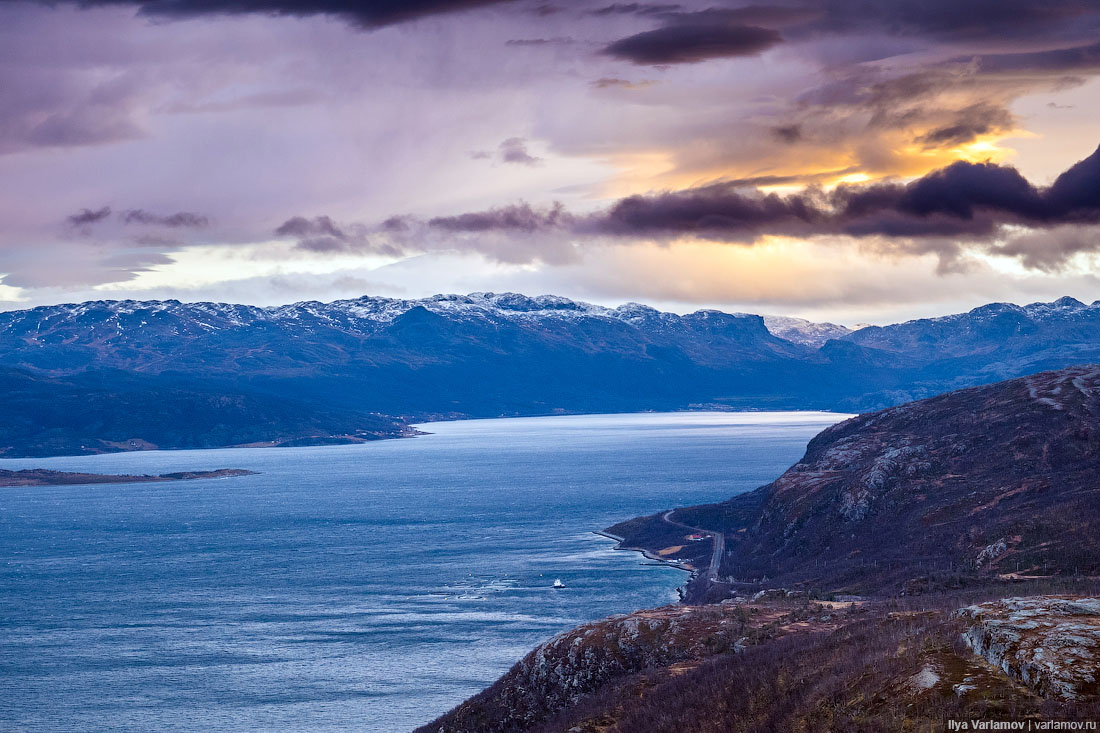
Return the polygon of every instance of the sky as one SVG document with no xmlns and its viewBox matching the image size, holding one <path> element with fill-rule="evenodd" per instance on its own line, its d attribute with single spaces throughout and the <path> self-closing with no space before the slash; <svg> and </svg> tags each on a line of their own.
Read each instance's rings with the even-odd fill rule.
<svg viewBox="0 0 1100 733">
<path fill-rule="evenodd" d="M 762 0 L 667 3 L 554 2 L 550 0 L 0 0 L 0 310 L 96 299 L 212 300 L 267 305 L 370 295 L 407 298 L 478 291 L 549 293 L 610 305 L 636 300 L 680 313 L 705 308 L 787 315 L 844 323 L 884 323 L 961 311 L 992 301 L 1027 303 L 1070 295 L 1088 303 L 1100 298 L 1100 4 L 1090 0 Z"/>
</svg>

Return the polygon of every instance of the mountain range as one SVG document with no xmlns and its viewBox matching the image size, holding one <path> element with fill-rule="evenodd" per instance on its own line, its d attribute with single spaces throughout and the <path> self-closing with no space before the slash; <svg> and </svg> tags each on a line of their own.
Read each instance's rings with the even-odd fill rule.
<svg viewBox="0 0 1100 733">
<path fill-rule="evenodd" d="M 367 439 L 407 434 L 407 422 L 435 418 L 648 410 L 806 408 L 863 411 L 1047 369 L 1100 360 L 1100 302 L 1087 305 L 1069 298 L 1026 306 L 990 304 L 964 314 L 854 330 L 833 324 L 706 310 L 679 316 L 634 303 L 608 308 L 553 296 L 478 293 L 407 300 L 371 297 L 270 307 L 174 301 L 95 301 L 0 313 L 0 364 L 11 395 L 0 412 L 7 424 L 20 426 L 0 435 L 0 455 L 93 452 L 151 446 L 181 447 Z M 85 426 L 72 427 L 73 411 L 56 409 L 66 394 L 91 394 L 79 411 Z M 170 425 L 173 399 L 191 405 L 187 424 Z M 153 405 L 164 419 L 143 419 Z"/>
</svg>

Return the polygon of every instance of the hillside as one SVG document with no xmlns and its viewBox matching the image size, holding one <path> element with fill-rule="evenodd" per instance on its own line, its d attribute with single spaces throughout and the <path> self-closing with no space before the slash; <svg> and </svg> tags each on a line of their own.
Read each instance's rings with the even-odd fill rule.
<svg viewBox="0 0 1100 733">
<path fill-rule="evenodd" d="M 493 685 L 421 729 L 435 733 L 510 733 L 514 731 L 597 733 L 793 730 L 945 730 L 949 720 L 1094 721 L 1100 713 L 1100 541 L 1100 366 L 1081 366 L 951 393 L 854 418 L 826 429 L 811 442 L 803 458 L 774 482 L 721 504 L 683 508 L 611 527 L 627 546 L 656 551 L 685 544 L 685 550 L 663 555 L 690 560 L 699 571 L 688 590 L 689 603 L 614 617 L 559 634 L 532 651 Z M 709 532 L 710 542 L 684 543 L 690 532 Z M 718 567 L 708 566 L 717 536 L 722 539 Z"/>
<path fill-rule="evenodd" d="M 1100 366 L 1081 366 L 955 392 L 853 418 L 826 429 L 811 441 L 803 458 L 774 482 L 721 504 L 676 509 L 676 522 L 723 533 L 726 547 L 716 575 L 725 580 L 860 592 L 917 592 L 945 584 L 971 583 L 994 577 L 1100 576 L 1100 473 Z M 634 547 L 665 543 L 669 523 L 658 516 L 610 528 Z"/>
<path fill-rule="evenodd" d="M 404 435 L 409 431 L 404 423 L 387 417 L 309 405 L 274 395 L 242 390 L 231 382 L 147 375 L 112 371 L 53 377 L 15 369 L 0 369 L 0 385 L 4 398 L 0 403 L 0 457 L 71 455 L 157 449 L 212 448 L 246 444 L 295 445 L 334 442 L 352 442 Z"/>
</svg>

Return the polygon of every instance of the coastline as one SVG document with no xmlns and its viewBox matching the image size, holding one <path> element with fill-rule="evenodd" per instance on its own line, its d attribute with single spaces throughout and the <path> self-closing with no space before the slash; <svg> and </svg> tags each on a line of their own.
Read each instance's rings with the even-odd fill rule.
<svg viewBox="0 0 1100 733">
<path fill-rule="evenodd" d="M 624 546 L 625 539 L 605 531 L 596 530 L 592 533 L 617 541 L 616 546 L 612 549 L 616 551 L 626 551 L 639 553 L 644 557 L 657 563 L 689 574 L 688 583 L 676 589 L 681 602 L 684 598 L 684 588 L 697 577 L 699 570 L 695 568 L 688 568 L 651 553 L 648 549 Z"/>
<path fill-rule="evenodd" d="M 401 429 L 389 434 L 336 435 L 314 436 L 222 445 L 177 447 L 160 445 L 137 438 L 134 446 L 119 442 L 107 442 L 108 448 L 75 452 L 50 452 L 19 450 L 0 453 L 0 460 L 48 459 L 139 452 L 162 451 L 217 450 L 247 448 L 314 447 L 340 445 L 357 445 L 433 435 L 433 431 L 420 429 L 438 423 L 559 417 L 623 416 L 676 413 L 743 414 L 766 413 L 824 413 L 838 415 L 845 419 L 855 415 L 830 408 L 794 407 L 761 408 L 709 406 L 699 405 L 675 409 L 630 410 L 605 412 L 567 411 L 481 417 L 462 415 L 431 415 L 421 418 L 410 418 L 416 422 L 405 422 Z"/>
</svg>

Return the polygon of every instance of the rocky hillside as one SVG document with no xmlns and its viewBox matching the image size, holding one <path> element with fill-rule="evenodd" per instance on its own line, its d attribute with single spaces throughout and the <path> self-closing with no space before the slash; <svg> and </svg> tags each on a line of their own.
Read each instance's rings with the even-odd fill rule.
<svg viewBox="0 0 1100 733">
<path fill-rule="evenodd" d="M 1085 655 L 1100 642 L 1100 632 L 1089 616 L 1086 629 L 1073 632 L 1069 626 L 1080 621 L 1074 608 L 1091 608 L 1095 599 L 1064 595 L 1019 597 L 1004 602 L 1019 609 L 1068 608 L 1067 614 L 1036 635 L 1034 615 L 1018 618 L 990 610 L 1001 603 L 989 600 L 957 609 L 975 598 L 959 591 L 938 598 L 840 601 L 816 600 L 803 594 L 772 591 L 762 597 L 737 597 L 718 605 L 669 607 L 608 619 L 565 632 L 537 648 L 488 689 L 420 729 L 421 733 L 645 733 L 795 731 L 945 731 L 948 720 L 1093 720 L 1100 712 L 1100 704 L 1092 686 L 1080 682 L 1094 672 L 1095 661 Z M 999 617 L 998 638 L 1062 639 L 1062 643 L 1027 681 L 1017 672 L 1018 662 L 990 664 L 980 641 L 972 650 L 976 624 L 992 625 Z M 1066 697 L 1041 680 L 1073 680 L 1075 697 Z M 993 647 L 1011 654 L 1024 643 L 994 641 Z M 1096 583 L 1079 578 L 1072 584 L 1096 590 Z M 987 599 L 1004 588 L 986 588 L 978 598 Z"/>
<path fill-rule="evenodd" d="M 497 733 L 526 730 L 610 687 L 615 688 L 642 672 L 658 672 L 664 679 L 684 674 L 715 655 L 742 652 L 749 647 L 793 633 L 832 631 L 848 620 L 849 604 L 813 603 L 804 598 L 788 599 L 785 595 L 759 603 L 751 602 L 704 607 L 670 606 L 610 618 L 569 630 L 540 645 L 490 688 L 459 706 L 441 719 L 419 729 L 424 733 L 437 731 L 449 733 Z"/>
<path fill-rule="evenodd" d="M 1100 445 L 1100 366 L 1081 366 L 960 391 L 854 418 L 826 429 L 811 441 L 804 457 L 770 485 L 720 504 L 676 510 L 676 522 L 724 534 L 725 550 L 717 575 L 724 581 L 759 582 L 855 592 L 922 592 L 931 588 L 992 577 L 1015 578 L 1100 574 Z M 633 546 L 653 547 L 666 541 L 667 523 L 659 516 L 610 528 Z"/>
</svg>

